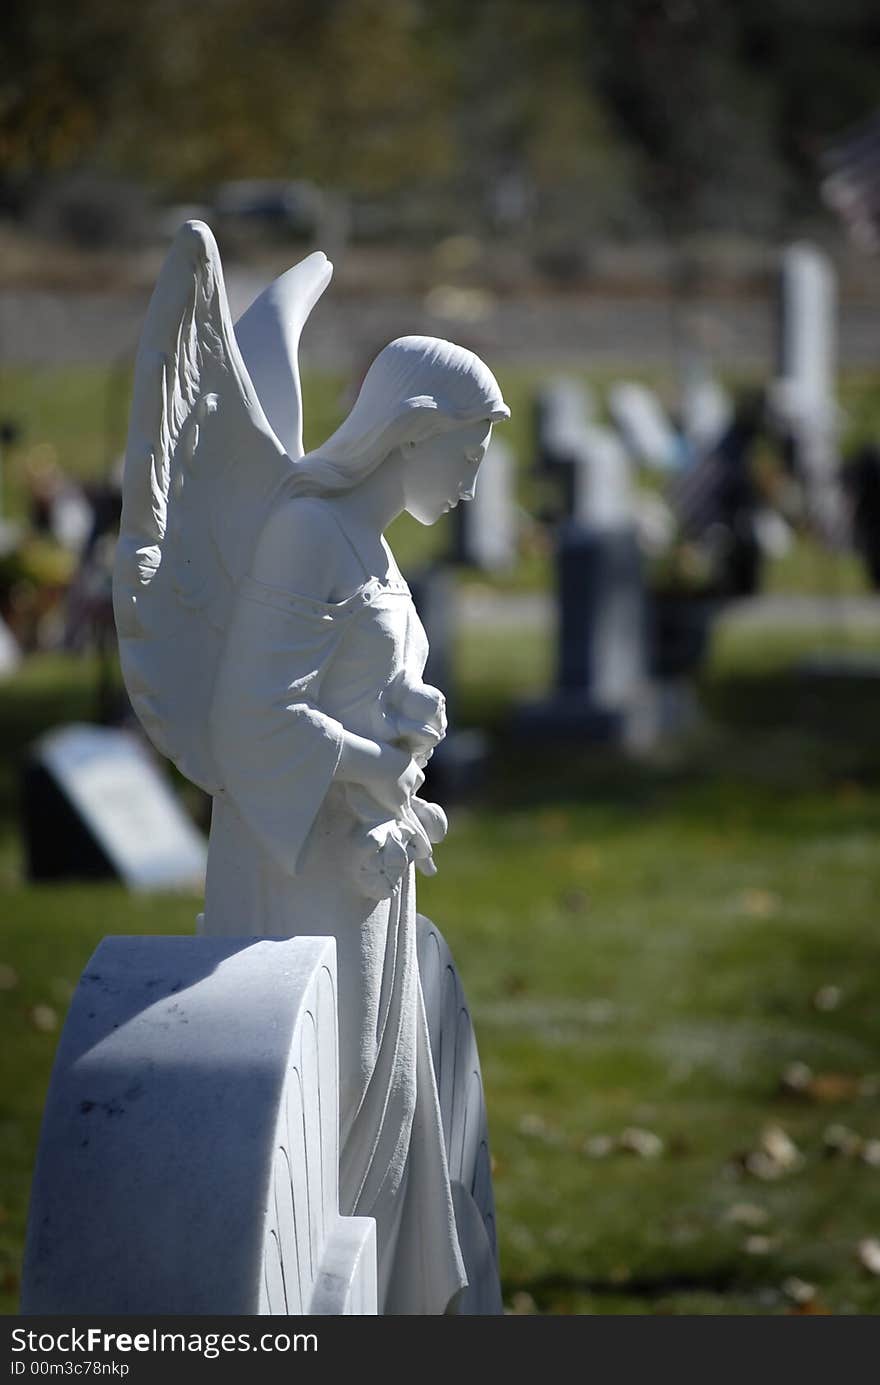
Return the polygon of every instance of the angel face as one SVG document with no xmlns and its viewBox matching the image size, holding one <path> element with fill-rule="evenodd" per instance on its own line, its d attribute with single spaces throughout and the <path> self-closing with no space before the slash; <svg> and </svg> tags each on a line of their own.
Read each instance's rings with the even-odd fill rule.
<svg viewBox="0 0 880 1385">
<path fill-rule="evenodd" d="M 403 474 L 405 509 L 424 526 L 432 525 L 460 501 L 473 498 L 478 470 L 488 447 L 492 426 L 490 422 L 480 421 L 464 425 L 403 448 L 404 465 Z"/>
</svg>

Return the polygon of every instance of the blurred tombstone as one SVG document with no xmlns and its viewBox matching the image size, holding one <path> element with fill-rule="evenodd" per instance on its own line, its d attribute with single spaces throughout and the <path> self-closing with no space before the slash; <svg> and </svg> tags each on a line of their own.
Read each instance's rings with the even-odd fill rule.
<svg viewBox="0 0 880 1385">
<path fill-rule="evenodd" d="M 641 560 L 636 532 L 631 528 L 602 531 L 566 526 L 561 539 L 558 561 L 560 632 L 558 692 L 580 696 L 591 708 L 622 722 L 644 686 L 644 614 Z"/>
<path fill-rule="evenodd" d="M 778 526 L 766 523 L 766 514 L 753 473 L 753 451 L 765 423 L 765 398 L 761 391 L 748 391 L 739 398 L 729 426 L 714 447 L 676 478 L 670 490 L 670 499 L 682 539 L 702 546 L 711 568 L 710 586 L 715 597 L 742 597 L 754 594 L 759 585 L 763 555 L 784 539 Z"/>
<path fill-rule="evenodd" d="M 682 450 L 680 442 L 657 396 L 645 386 L 634 382 L 620 382 L 611 387 L 608 394 L 608 408 L 614 423 L 635 462 L 654 469 L 671 470 L 682 464 Z"/>
<path fill-rule="evenodd" d="M 572 378 L 560 377 L 549 382 L 539 390 L 537 401 L 537 414 L 539 441 L 549 454 L 565 454 L 572 439 L 577 437 L 584 425 L 590 421 L 594 413 L 592 397 L 584 384 Z"/>
<path fill-rule="evenodd" d="M 50 523 L 53 536 L 62 547 L 73 553 L 80 554 L 86 546 L 93 528 L 93 513 L 92 508 L 85 494 L 77 486 L 69 485 L 61 490 L 52 505 Z"/>
<path fill-rule="evenodd" d="M 845 483 L 850 496 L 853 515 L 853 528 L 856 547 L 862 556 L 871 586 L 876 591 L 880 591 L 880 444 L 867 443 L 860 448 L 848 460 L 845 472 Z"/>
<path fill-rule="evenodd" d="M 556 693 L 545 703 L 522 709 L 517 721 L 525 733 L 618 741 L 629 740 L 643 709 L 646 691 L 644 594 L 640 548 L 635 524 L 630 461 L 619 439 L 609 429 L 583 424 L 569 463 L 574 480 L 573 516 L 560 527 L 557 554 L 557 597 L 560 616 Z"/>
<path fill-rule="evenodd" d="M 836 336 L 836 275 L 830 259 L 814 245 L 800 243 L 789 246 L 783 253 L 779 279 L 779 331 L 778 374 L 770 396 L 775 419 L 790 437 L 795 468 L 805 487 L 808 508 L 823 538 L 837 544 L 845 537 L 843 497 L 839 479 L 835 385 Z"/>
<path fill-rule="evenodd" d="M 1 418 L 0 423 L 0 516 L 4 509 L 4 488 L 6 455 L 21 439 L 21 428 L 16 420 L 9 418 Z"/>
<path fill-rule="evenodd" d="M 574 513 L 576 479 L 573 465 L 579 455 L 584 431 L 593 416 L 593 400 L 585 385 L 571 378 L 561 377 L 547 383 L 538 392 L 535 409 L 537 454 L 537 472 L 551 481 L 558 490 L 558 501 L 550 518 L 569 517 Z"/>
<path fill-rule="evenodd" d="M 133 890 L 159 890 L 200 886 L 203 882 L 207 855 L 205 839 L 184 812 L 139 739 L 130 732 L 89 725 L 71 725 L 49 733 L 37 742 L 24 769 L 22 814 L 29 878 L 35 880 L 98 878 L 116 876 Z"/>
<path fill-rule="evenodd" d="M 573 518 L 579 525 L 597 532 L 610 532 L 631 526 L 633 521 L 634 500 L 630 460 L 624 447 L 613 431 L 593 424 L 585 424 L 581 430 L 573 456 L 575 472 Z"/>
<path fill-rule="evenodd" d="M 5 478 L 7 457 L 14 447 L 21 439 L 21 428 L 15 420 L 3 417 L 0 421 L 0 558 L 12 552 L 18 547 L 22 538 L 22 525 L 16 521 L 10 520 L 5 514 Z"/>
<path fill-rule="evenodd" d="M 20 666 L 22 659 L 21 651 L 15 638 L 3 619 L 0 616 L 0 679 L 10 676 L 15 673 Z"/>
<path fill-rule="evenodd" d="M 560 655 L 559 690 L 584 692 L 592 706 L 615 714 L 627 711 L 644 686 L 644 621 L 642 567 L 635 524 L 631 464 L 618 438 L 609 430 L 592 425 L 583 429 L 576 471 L 574 522 L 561 531 L 559 550 Z"/>
<path fill-rule="evenodd" d="M 79 565 L 67 595 L 64 641 L 65 648 L 75 651 L 93 648 L 102 654 L 115 647 L 116 637 L 112 606 L 112 565 L 121 512 L 121 490 L 115 468 L 103 481 L 93 486 L 90 493 L 91 528 L 81 552 Z"/>
<path fill-rule="evenodd" d="M 64 472 L 55 458 L 55 448 L 45 444 L 36 449 L 26 468 L 26 483 L 29 495 L 29 518 L 32 529 L 37 533 L 49 537 L 70 553 L 79 555 L 87 545 L 93 526 L 93 510 L 88 498 L 80 486 Z"/>
<path fill-rule="evenodd" d="M 733 405 L 729 394 L 711 372 L 704 358 L 695 355 L 686 362 L 682 375 L 680 395 L 680 416 L 682 432 L 692 461 L 697 460 L 715 447 L 728 429 L 733 419 Z"/>
<path fill-rule="evenodd" d="M 458 505 L 453 514 L 454 530 L 454 553 L 456 561 L 475 566 L 486 572 L 507 572 L 515 566 L 517 551 L 517 516 L 515 498 L 515 462 L 510 448 L 502 441 L 493 437 L 479 470 L 477 483 L 473 499 Z"/>
</svg>

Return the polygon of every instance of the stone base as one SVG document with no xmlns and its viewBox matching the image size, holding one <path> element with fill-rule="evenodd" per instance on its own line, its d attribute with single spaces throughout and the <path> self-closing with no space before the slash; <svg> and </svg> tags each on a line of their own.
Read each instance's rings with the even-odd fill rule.
<svg viewBox="0 0 880 1385">
<path fill-rule="evenodd" d="M 576 693 L 555 695 L 540 703 L 522 704 L 515 711 L 509 726 L 513 736 L 552 742 L 576 740 L 618 744 L 624 742 L 627 718 L 626 714 L 596 707 Z"/>
<path fill-rule="evenodd" d="M 338 1205 L 338 1081 L 335 940 L 327 937 L 243 938 L 105 937 L 82 975 L 59 1045 L 45 1112 L 31 1199 L 20 1311 L 40 1315 L 376 1315 L 376 1226 L 371 1218 L 340 1216 Z"/>
<path fill-rule="evenodd" d="M 663 679 L 650 683 L 628 707 L 614 710 L 598 707 L 576 693 L 557 693 L 540 703 L 522 705 L 515 710 L 510 727 L 513 735 L 538 741 L 598 743 L 632 751 L 649 750 L 662 741 L 681 736 L 691 730 L 700 715 L 692 685 L 685 679 Z"/>
</svg>

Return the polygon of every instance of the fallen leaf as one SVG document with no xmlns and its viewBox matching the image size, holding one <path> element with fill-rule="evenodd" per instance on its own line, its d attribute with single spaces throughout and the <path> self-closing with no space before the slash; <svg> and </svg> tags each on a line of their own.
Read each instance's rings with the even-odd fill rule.
<svg viewBox="0 0 880 1385">
<path fill-rule="evenodd" d="M 860 1094 L 861 1083 L 862 1079 L 849 1074 L 831 1073 L 815 1074 L 807 1092 L 811 1099 L 817 1102 L 835 1102 L 852 1100 Z"/>
<path fill-rule="evenodd" d="M 778 896 L 764 889 L 754 888 L 743 892 L 740 898 L 740 907 L 743 912 L 752 917 L 766 918 L 771 916 L 777 912 L 781 902 Z"/>
<path fill-rule="evenodd" d="M 800 1305 L 808 1304 L 816 1298 L 817 1291 L 815 1286 L 795 1276 L 790 1276 L 782 1283 L 782 1292 L 794 1303 Z"/>
<path fill-rule="evenodd" d="M 37 1004 L 30 1012 L 30 1019 L 34 1028 L 41 1032 L 47 1033 L 56 1030 L 58 1023 L 58 1017 L 56 1011 L 51 1007 L 45 1004 Z"/>
<path fill-rule="evenodd" d="M 842 1124 L 836 1123 L 827 1127 L 823 1133 L 823 1143 L 826 1153 L 833 1156 L 854 1157 L 862 1151 L 864 1141 L 859 1133 Z"/>
<path fill-rule="evenodd" d="M 748 1173 L 764 1181 L 772 1181 L 800 1167 L 803 1162 L 803 1156 L 791 1138 L 781 1125 L 768 1125 L 762 1130 L 758 1148 L 740 1157 L 742 1165 Z"/>
<path fill-rule="evenodd" d="M 842 999 L 842 991 L 838 985 L 828 984 L 820 987 L 813 996 L 812 1003 L 815 1009 L 821 1012 L 828 1012 L 838 1009 Z"/>
<path fill-rule="evenodd" d="M 606 1134 L 599 1134 L 587 1138 L 582 1144 L 582 1152 L 589 1157 L 594 1159 L 605 1158 L 614 1152 L 616 1145 L 614 1138 Z"/>
<path fill-rule="evenodd" d="M 788 1170 L 798 1167 L 802 1162 L 802 1156 L 797 1146 L 782 1126 L 778 1125 L 769 1125 L 763 1129 L 760 1139 L 761 1148 L 767 1155 L 784 1169 Z"/>
<path fill-rule="evenodd" d="M 531 1315 L 537 1313 L 537 1307 L 534 1299 L 530 1294 L 525 1291 L 518 1291 L 512 1296 L 511 1303 L 512 1311 L 514 1315 Z"/>
<path fill-rule="evenodd" d="M 769 1220 L 769 1213 L 762 1207 L 753 1203 L 739 1202 L 728 1208 L 724 1219 L 735 1224 L 752 1227 L 764 1226 Z"/>
<path fill-rule="evenodd" d="M 835 1073 L 816 1073 L 805 1063 L 798 1061 L 787 1066 L 781 1075 L 779 1086 L 782 1094 L 793 1095 L 818 1103 L 829 1103 L 851 1100 L 860 1095 L 862 1079 L 851 1074 Z"/>
<path fill-rule="evenodd" d="M 800 1061 L 796 1061 L 788 1065 L 783 1072 L 780 1079 L 780 1090 L 787 1094 L 808 1095 L 810 1086 L 813 1080 L 813 1071 L 807 1064 Z"/>
<path fill-rule="evenodd" d="M 744 1161 L 744 1165 L 747 1172 L 763 1181 L 772 1181 L 783 1176 L 785 1169 L 773 1159 L 765 1151 L 759 1150 L 748 1153 Z"/>
<path fill-rule="evenodd" d="M 664 1144 L 662 1139 L 654 1132 L 637 1127 L 628 1127 L 621 1133 L 618 1143 L 621 1150 L 633 1153 L 642 1158 L 651 1159 L 659 1157 L 664 1152 Z"/>
</svg>

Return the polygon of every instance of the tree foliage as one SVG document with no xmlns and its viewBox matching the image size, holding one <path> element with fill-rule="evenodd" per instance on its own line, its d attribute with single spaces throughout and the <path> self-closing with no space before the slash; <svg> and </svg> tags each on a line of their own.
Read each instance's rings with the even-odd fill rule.
<svg viewBox="0 0 880 1385">
<path fill-rule="evenodd" d="M 192 197 L 223 179 L 247 176 L 302 177 L 371 197 L 409 188 L 453 205 L 462 222 L 482 219 L 485 190 L 508 178 L 528 188 L 541 218 L 590 226 L 707 225 L 767 229 L 810 206 L 815 193 L 817 155 L 826 142 L 880 103 L 880 78 L 874 57 L 880 38 L 880 9 L 870 0 L 696 0 L 377 0 L 143 0 L 7 0 L 0 70 L 0 157 L 7 185 L 31 186 L 53 173 L 87 169 L 139 176 L 165 192 Z"/>
</svg>

